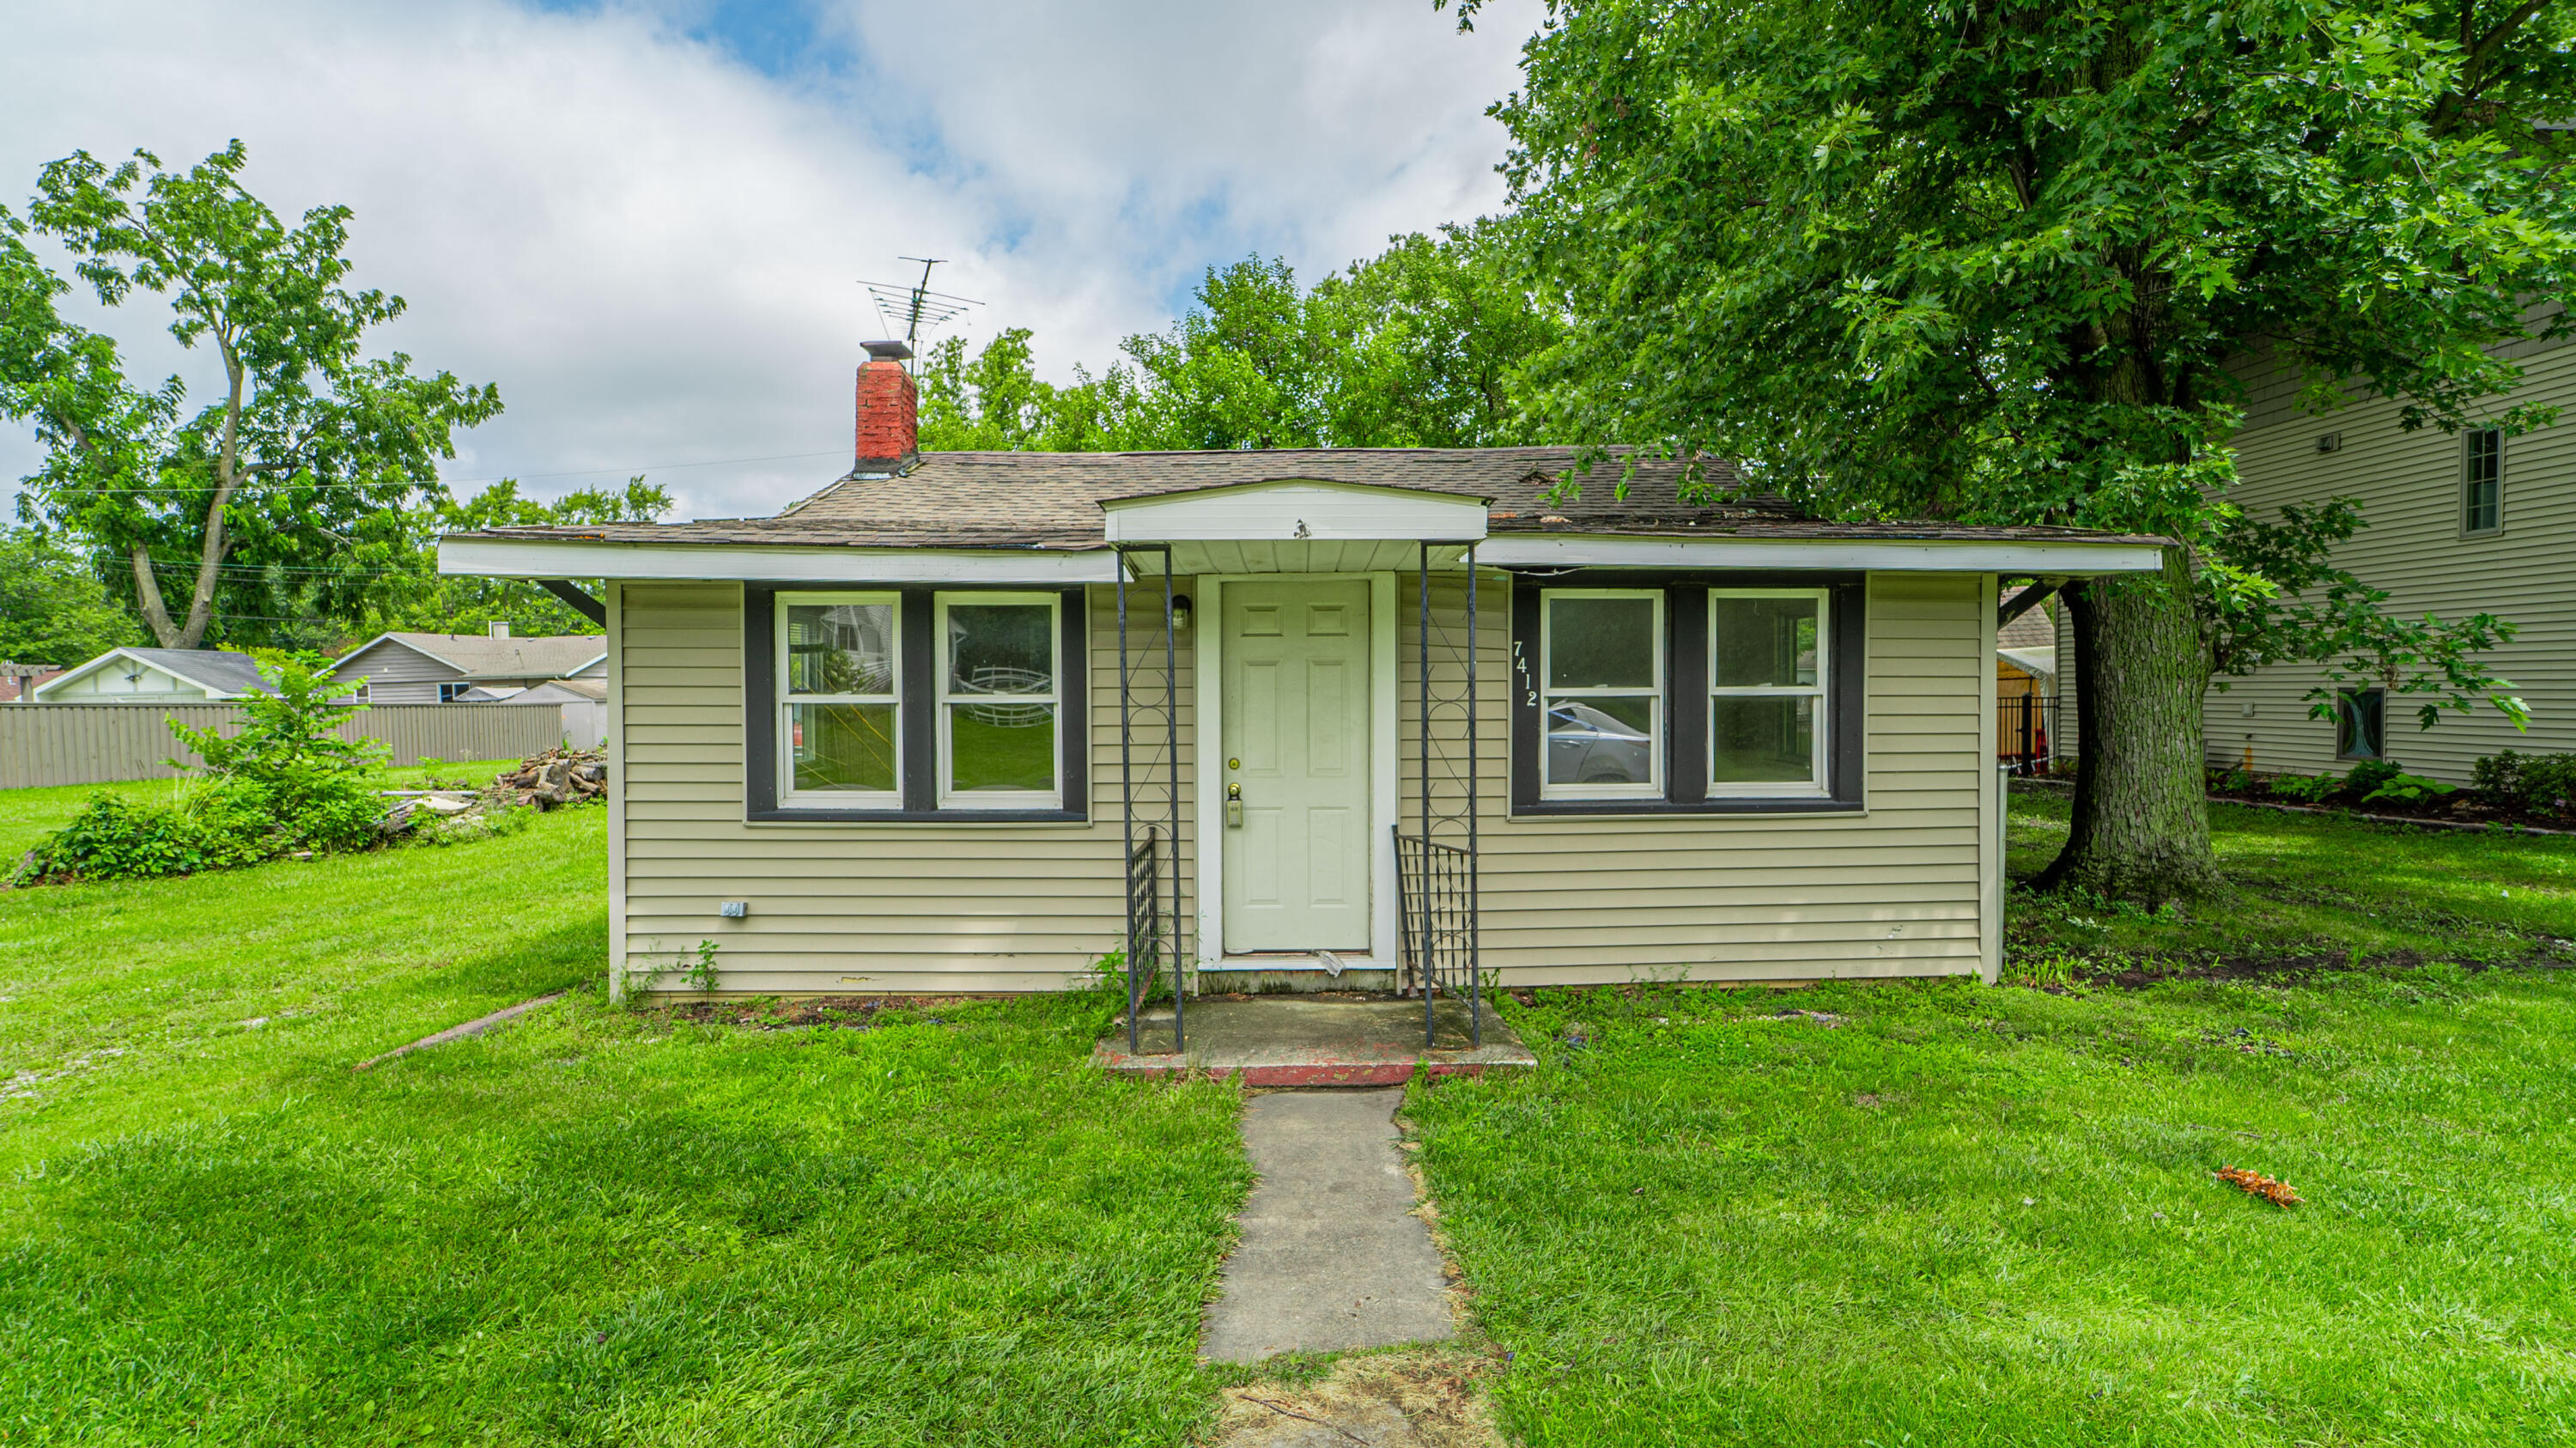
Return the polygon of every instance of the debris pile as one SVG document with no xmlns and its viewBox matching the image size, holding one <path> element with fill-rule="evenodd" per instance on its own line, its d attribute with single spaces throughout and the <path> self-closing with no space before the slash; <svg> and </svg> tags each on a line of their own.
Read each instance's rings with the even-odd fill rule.
<svg viewBox="0 0 2576 1448">
<path fill-rule="evenodd" d="M 519 804 L 532 805 L 542 810 L 601 797 L 606 790 L 608 767 L 603 749 L 573 749 L 558 747 L 527 758 L 517 769 L 504 772 L 495 778 L 495 789 L 510 792 Z"/>
</svg>

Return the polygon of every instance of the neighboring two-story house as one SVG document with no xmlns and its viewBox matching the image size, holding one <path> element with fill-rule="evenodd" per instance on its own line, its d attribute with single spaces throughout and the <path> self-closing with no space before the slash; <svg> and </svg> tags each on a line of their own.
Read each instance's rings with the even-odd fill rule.
<svg viewBox="0 0 2576 1448">
<path fill-rule="evenodd" d="M 333 664 L 329 672 L 333 678 L 367 680 L 358 697 L 370 703 L 436 703 L 486 699 L 560 679 L 605 678 L 606 645 L 603 635 L 579 635 L 513 638 L 508 623 L 493 623 L 486 634 L 383 632 Z"/>
</svg>

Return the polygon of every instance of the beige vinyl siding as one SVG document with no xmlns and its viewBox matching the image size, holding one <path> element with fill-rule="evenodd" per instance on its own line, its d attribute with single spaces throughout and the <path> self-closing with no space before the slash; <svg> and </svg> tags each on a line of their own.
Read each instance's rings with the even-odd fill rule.
<svg viewBox="0 0 2576 1448">
<path fill-rule="evenodd" d="M 2418 729 L 2414 699 L 2391 695 L 2386 708 L 2389 755 L 2413 771 L 2465 784 L 2474 758 L 2503 749 L 2576 751 L 2576 428 L 2563 425 L 2506 440 L 2502 532 L 2464 537 L 2461 530 L 2462 439 L 2457 435 L 2398 428 L 2399 403 L 2382 398 L 2319 417 L 2276 406 L 2236 439 L 2240 502 L 2259 516 L 2274 516 L 2281 502 L 2358 497 L 2370 526 L 2338 551 L 2338 560 L 2368 583 L 2391 591 L 2386 607 L 2406 615 L 2496 613 L 2521 626 L 2519 637 L 2490 656 L 2533 709 L 2531 730 L 2520 735 L 2492 707 L 2448 715 L 2429 731 Z M 2273 666 L 2207 695 L 2204 718 L 2207 755 L 2215 765 L 2242 764 L 2250 748 L 2254 768 L 2267 772 L 2339 771 L 2333 722 L 2310 718 L 2304 694 L 2323 679 L 2316 665 Z M 2511 403 L 2576 404 L 2576 348 L 2523 349 L 2526 381 Z M 2320 454 L 2316 441 L 2325 433 L 2340 434 L 2339 450 Z"/>
<path fill-rule="evenodd" d="M 386 640 L 366 649 L 334 672 L 336 679 L 367 679 L 370 702 L 392 704 L 439 703 L 438 685 L 462 677 L 459 671 L 399 642 Z"/>
<path fill-rule="evenodd" d="M 616 667 L 623 690 L 625 934 L 630 970 L 684 969 L 701 938 L 717 942 L 721 990 L 830 993 L 1055 989 L 1121 944 L 1124 928 L 1114 591 L 1092 590 L 1089 690 L 1091 824 L 1081 825 L 948 825 L 746 824 L 743 813 L 742 592 L 737 585 L 623 584 Z M 1190 800 L 1184 783 L 1182 869 L 1187 878 Z M 745 920 L 719 918 L 723 900 L 748 902 Z M 1139 622 L 1132 635 L 1141 655 L 1149 631 Z M 1160 677 L 1161 649 L 1153 648 L 1150 675 Z M 1159 645 L 1159 589 L 1152 634 Z"/>
<path fill-rule="evenodd" d="M 1505 985 L 1619 983 L 1650 980 L 1804 980 L 1833 977 L 1976 973 L 1980 968 L 1980 826 L 1991 696 L 1991 614 L 1977 576 L 1874 575 L 1870 583 L 1866 681 L 1867 814 L 1851 816 L 1508 817 L 1508 586 L 1499 575 L 1480 580 L 1478 645 L 1483 959 Z M 1420 692 L 1412 639 L 1418 595 L 1409 575 L 1399 586 L 1401 739 L 1416 739 Z M 1418 752 L 1399 751 L 1405 828 L 1413 831 L 1421 802 Z M 1463 579 L 1433 579 L 1435 618 L 1455 618 L 1463 601 Z M 1454 696 L 1463 661 L 1435 645 L 1435 693 Z M 1435 754 L 1433 777 L 1447 787 L 1443 764 Z"/>
<path fill-rule="evenodd" d="M 1981 813 L 1992 681 L 1991 606 L 1979 577 L 1880 576 L 1870 583 L 1866 815 L 1825 817 L 1508 818 L 1509 584 L 1498 574 L 1480 581 L 1478 755 L 1485 960 L 1505 984 L 1619 982 L 1656 979 L 1763 980 L 1978 972 L 1981 963 Z M 631 969 L 667 968 L 658 985 L 673 989 L 701 938 L 717 941 L 722 990 L 833 993 L 1062 988 L 1120 942 L 1123 931 L 1115 592 L 1092 589 L 1089 700 L 1092 822 L 1084 826 L 745 824 L 740 590 L 736 585 L 622 584 L 614 666 L 621 685 L 623 931 Z M 1414 829 L 1420 800 L 1414 579 L 1398 584 L 1399 761 L 1404 828 Z M 1180 760 L 1182 920 L 1193 921 L 1193 652 L 1183 639 Z M 1434 580 L 1434 611 L 1451 641 L 1460 632 L 1463 577 Z M 1141 615 L 1133 634 L 1143 683 L 1160 677 L 1160 640 Z M 1435 685 L 1454 697 L 1463 678 L 1463 654 L 1435 647 Z M 1150 743 L 1138 740 L 1138 766 L 1165 775 Z M 722 900 L 748 901 L 746 920 L 719 918 Z M 1459 759 L 1454 745 L 1434 757 L 1437 778 Z"/>
</svg>

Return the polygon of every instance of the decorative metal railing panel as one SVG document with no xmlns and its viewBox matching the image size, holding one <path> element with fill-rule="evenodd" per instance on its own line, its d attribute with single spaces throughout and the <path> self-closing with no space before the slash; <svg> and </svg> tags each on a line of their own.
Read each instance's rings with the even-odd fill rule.
<svg viewBox="0 0 2576 1448">
<path fill-rule="evenodd" d="M 1400 924 L 1408 989 L 1421 991 L 1426 1050 L 1436 1044 L 1435 999 L 1442 992 L 1468 999 L 1470 1043 L 1481 1046 L 1481 982 L 1479 892 L 1479 740 L 1477 698 L 1478 595 L 1474 544 L 1423 542 L 1418 554 L 1415 637 L 1418 796 L 1412 837 L 1396 826 Z M 1454 549 L 1463 568 L 1463 597 L 1454 614 L 1434 607 L 1432 558 Z"/>
<path fill-rule="evenodd" d="M 1164 961 L 1172 971 L 1174 1052 L 1183 1051 L 1187 956 L 1181 895 L 1180 813 L 1181 806 L 1178 648 L 1174 624 L 1176 598 L 1169 546 L 1142 545 L 1122 551 L 1117 596 L 1120 708 L 1119 736 L 1122 825 L 1127 865 L 1126 970 L 1130 1050 L 1138 1049 L 1141 1013 Z M 1158 862 L 1158 843 L 1168 848 L 1168 868 Z M 1139 560 L 1152 560 L 1154 572 L 1140 570 Z M 1159 601 L 1159 626 L 1148 610 Z"/>
<path fill-rule="evenodd" d="M 1470 1042 L 1481 1046 L 1481 1009 L 1478 948 L 1475 855 L 1464 848 L 1405 835 L 1398 826 L 1394 835 L 1399 877 L 1399 918 L 1407 985 L 1420 989 L 1426 1006 L 1426 1047 L 1434 1042 L 1430 1010 L 1438 993 L 1468 1000 L 1471 1014 Z"/>
</svg>

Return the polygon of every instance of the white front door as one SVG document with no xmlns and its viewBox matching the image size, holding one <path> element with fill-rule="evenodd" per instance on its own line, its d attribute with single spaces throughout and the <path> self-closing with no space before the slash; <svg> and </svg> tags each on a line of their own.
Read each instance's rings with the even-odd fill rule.
<svg viewBox="0 0 2576 1448">
<path fill-rule="evenodd" d="M 1332 950 L 1365 954 L 1370 947 L 1370 591 L 1366 581 L 1232 582 L 1223 589 L 1222 811 L 1223 947 L 1227 953 Z"/>
</svg>

